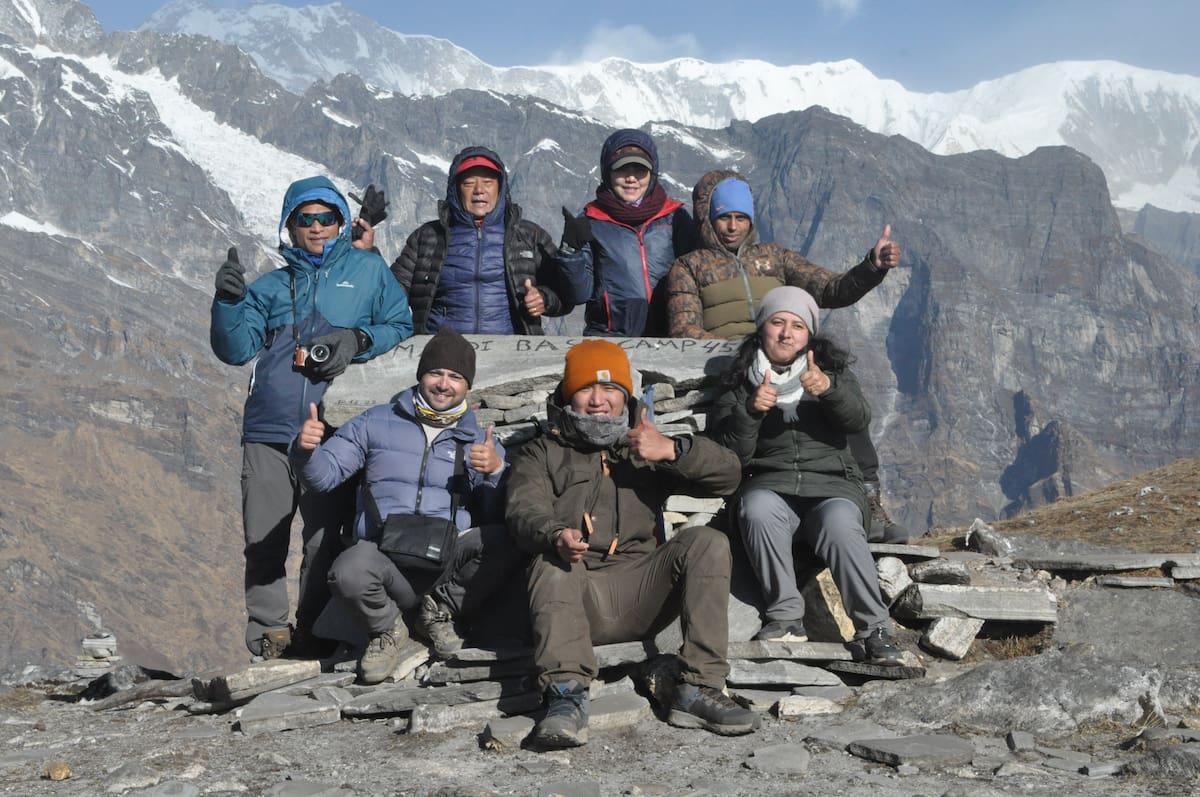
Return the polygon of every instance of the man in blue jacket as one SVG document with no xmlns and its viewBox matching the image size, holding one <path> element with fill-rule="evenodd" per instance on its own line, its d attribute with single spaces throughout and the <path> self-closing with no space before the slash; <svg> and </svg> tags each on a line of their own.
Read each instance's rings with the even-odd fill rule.
<svg viewBox="0 0 1200 797">
<path fill-rule="evenodd" d="M 364 362 L 386 352 L 412 334 L 412 322 L 406 294 L 378 254 L 351 246 L 352 219 L 346 200 L 329 179 L 318 176 L 295 181 L 285 194 L 279 228 L 279 248 L 286 266 L 267 273 L 248 286 L 234 247 L 216 275 L 216 293 L 211 310 L 211 346 L 220 360 L 239 366 L 257 357 L 244 410 L 242 490 L 245 549 L 246 645 L 253 655 L 275 659 L 291 646 L 291 655 L 311 655 L 315 646 L 310 629 L 328 599 L 326 577 L 345 503 L 303 491 L 287 459 L 287 448 L 302 425 L 310 404 L 319 404 L 329 383 L 353 362 Z M 304 522 L 303 544 L 295 638 L 289 623 L 285 568 L 292 520 L 298 507 Z"/>
<path fill-rule="evenodd" d="M 351 419 L 329 439 L 314 406 L 292 450 L 292 460 L 307 486 L 320 491 L 335 489 L 365 466 L 354 529 L 355 543 L 338 557 L 329 572 L 329 587 L 361 621 L 371 637 L 357 667 L 360 681 L 369 684 L 382 682 L 395 668 L 409 631 L 402 613 L 417 608 L 416 629 L 444 658 L 463 646 L 454 624 L 455 619 L 479 609 L 515 572 L 522 558 L 502 523 L 501 477 L 505 469 L 504 450 L 493 438 L 491 427 L 484 433 L 465 400 L 475 372 L 475 353 L 470 343 L 446 325 L 426 345 L 417 364 L 418 385 L 399 394 L 391 404 L 377 406 Z M 443 572 L 414 569 L 402 560 L 399 565 L 380 549 L 382 525 L 390 515 L 452 520 L 460 534 Z"/>
</svg>

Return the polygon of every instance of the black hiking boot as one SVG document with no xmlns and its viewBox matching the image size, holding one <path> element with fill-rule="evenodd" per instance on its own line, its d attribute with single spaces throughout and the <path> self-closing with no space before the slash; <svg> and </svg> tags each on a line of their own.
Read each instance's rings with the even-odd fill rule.
<svg viewBox="0 0 1200 797">
<path fill-rule="evenodd" d="M 552 683 L 545 689 L 546 713 L 534 730 L 533 741 L 543 747 L 559 748 L 574 747 L 586 744 L 588 740 L 588 724 L 589 688 L 574 680 L 565 682 Z"/>
<path fill-rule="evenodd" d="M 802 620 L 772 620 L 763 625 L 752 639 L 756 641 L 781 642 L 807 642 L 808 638 Z"/>
<path fill-rule="evenodd" d="M 464 641 L 457 631 L 450 608 L 444 605 L 430 593 L 423 597 L 417 616 L 416 632 L 428 640 L 437 656 L 442 659 L 446 659 L 462 649 Z"/>
<path fill-rule="evenodd" d="M 911 532 L 904 526 L 895 522 L 891 519 L 882 503 L 880 486 L 879 482 L 866 482 L 864 486 L 867 494 L 870 513 L 870 528 L 868 534 L 869 542 L 901 544 L 907 543 L 912 537 Z"/>
<path fill-rule="evenodd" d="M 721 735 L 740 735 L 752 732 L 759 727 L 759 716 L 753 711 L 739 705 L 721 691 L 712 687 L 681 683 L 676 688 L 673 705 L 668 715 L 668 723 L 676 727 L 693 728 L 703 728 Z"/>
<path fill-rule="evenodd" d="M 292 641 L 292 629 L 290 625 L 280 628 L 268 629 L 263 633 L 259 655 L 263 661 L 281 658 L 291 645 Z"/>
<path fill-rule="evenodd" d="M 292 634 L 291 640 L 284 652 L 284 658 L 298 660 L 318 660 L 331 657 L 338 647 L 338 640 L 329 640 L 316 636 L 308 627 L 297 627 Z"/>
<path fill-rule="evenodd" d="M 903 662 L 903 654 L 901 650 L 895 643 L 890 630 L 881 626 L 872 631 L 868 637 L 858 641 L 854 647 L 864 663 L 888 666 L 901 666 Z"/>
</svg>

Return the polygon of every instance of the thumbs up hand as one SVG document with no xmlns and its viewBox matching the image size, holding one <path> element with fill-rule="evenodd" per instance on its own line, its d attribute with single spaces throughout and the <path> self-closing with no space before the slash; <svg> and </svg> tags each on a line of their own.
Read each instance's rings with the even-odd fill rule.
<svg viewBox="0 0 1200 797">
<path fill-rule="evenodd" d="M 481 473 L 488 475 L 499 472 L 503 467 L 504 462 L 499 455 L 494 438 L 494 427 L 489 425 L 486 430 L 483 442 L 470 446 L 469 459 L 472 468 Z"/>
<path fill-rule="evenodd" d="M 800 382 L 805 391 L 814 396 L 821 396 L 831 388 L 831 380 L 815 363 L 813 351 L 809 350 L 807 354 L 808 362 L 806 370 L 800 376 Z"/>
<path fill-rule="evenodd" d="M 245 270 L 240 263 L 236 248 L 231 246 L 228 250 L 227 259 L 218 270 L 215 280 L 216 298 L 221 301 L 232 303 L 240 301 L 246 291 Z"/>
<path fill-rule="evenodd" d="M 750 405 L 751 411 L 757 413 L 764 413 L 775 407 L 778 397 L 778 392 L 771 384 L 771 373 L 769 369 L 764 374 L 763 382 L 756 388 L 751 400 Z"/>
<path fill-rule="evenodd" d="M 523 301 L 525 310 L 531 317 L 536 318 L 540 317 L 545 311 L 545 299 L 540 289 L 533 285 L 532 280 L 526 279 L 524 283 L 524 297 Z"/>
<path fill-rule="evenodd" d="M 318 447 L 324 438 L 326 428 L 324 422 L 318 418 L 318 411 L 316 403 L 310 403 L 310 409 L 309 416 L 305 421 L 301 428 L 298 440 L 298 447 L 305 451 L 313 451 Z"/>
<path fill-rule="evenodd" d="M 638 424 L 627 434 L 627 439 L 631 453 L 636 457 L 647 462 L 673 461 L 677 455 L 674 441 L 660 432 L 655 425 L 643 414 Z"/>
<path fill-rule="evenodd" d="M 878 269 L 890 269 L 900 265 L 901 257 L 901 247 L 891 240 L 891 225 L 886 223 L 882 234 L 876 243 L 870 254 L 871 264 Z"/>
</svg>

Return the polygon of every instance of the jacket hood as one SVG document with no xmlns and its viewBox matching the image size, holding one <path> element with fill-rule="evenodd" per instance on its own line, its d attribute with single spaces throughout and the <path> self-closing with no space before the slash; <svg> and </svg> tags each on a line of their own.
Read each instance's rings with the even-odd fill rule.
<svg viewBox="0 0 1200 797">
<path fill-rule="evenodd" d="M 656 146 L 648 133 L 634 129 L 620 129 L 611 134 L 605 141 L 602 147 L 600 159 L 601 177 L 601 185 L 606 186 L 610 185 L 611 171 L 608 165 L 616 151 L 625 146 L 636 146 L 647 152 L 653 165 L 650 184 L 647 189 L 647 193 L 656 186 L 659 169 L 659 158 Z"/>
<path fill-rule="evenodd" d="M 498 223 L 504 219 L 509 200 L 510 185 L 505 164 L 497 154 L 488 148 L 477 146 L 463 148 L 454 158 L 448 170 L 445 204 L 450 214 L 449 222 L 461 224 L 474 224 L 474 217 L 462 206 L 455 176 L 460 163 L 470 157 L 481 156 L 488 158 L 499 166 L 501 175 L 498 200 L 496 206 L 484 219 L 484 225 L 490 225 Z"/>
<path fill-rule="evenodd" d="M 713 170 L 702 176 L 693 189 L 693 216 L 704 248 L 724 252 L 728 251 L 719 239 L 709 217 L 712 194 L 716 186 L 725 179 L 734 178 L 748 183 L 745 177 L 735 170 Z M 739 249 L 757 243 L 757 225 L 752 225 L 746 238 Z"/>
<path fill-rule="evenodd" d="M 344 237 L 348 240 L 350 236 L 350 227 L 351 213 L 345 198 L 332 182 L 324 176 L 315 176 L 295 181 L 289 187 L 284 196 L 279 226 L 280 250 L 294 248 L 286 231 L 287 223 L 293 212 L 301 205 L 315 201 L 329 205 L 337 209 L 342 217 L 342 224 L 335 239 Z"/>
</svg>

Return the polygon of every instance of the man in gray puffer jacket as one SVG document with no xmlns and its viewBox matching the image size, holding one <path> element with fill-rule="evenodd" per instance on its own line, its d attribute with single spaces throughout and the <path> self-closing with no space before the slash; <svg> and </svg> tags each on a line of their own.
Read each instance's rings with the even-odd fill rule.
<svg viewBox="0 0 1200 797">
<path fill-rule="evenodd" d="M 475 353 L 469 341 L 445 326 L 425 345 L 417 369 L 418 385 L 399 394 L 392 404 L 376 406 L 350 420 L 331 436 L 313 411 L 290 453 L 306 484 L 316 491 L 332 490 L 365 467 L 354 527 L 355 543 L 338 557 L 329 571 L 329 588 L 365 623 L 371 639 L 358 664 L 362 683 L 378 683 L 393 672 L 408 631 L 402 612 L 419 607 L 416 630 L 429 640 L 443 658 L 462 646 L 454 625 L 454 619 L 481 607 L 521 564 L 522 558 L 501 523 L 501 479 L 505 469 L 504 451 L 489 429 L 484 433 L 465 400 L 475 372 Z M 434 572 L 399 567 L 379 547 L 381 520 L 395 514 L 450 519 L 454 488 L 462 492 L 453 521 L 461 534 L 443 579 Z M 459 446 L 462 450 L 462 477 L 454 477 Z"/>
</svg>

